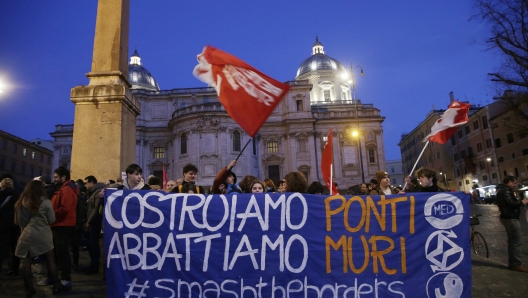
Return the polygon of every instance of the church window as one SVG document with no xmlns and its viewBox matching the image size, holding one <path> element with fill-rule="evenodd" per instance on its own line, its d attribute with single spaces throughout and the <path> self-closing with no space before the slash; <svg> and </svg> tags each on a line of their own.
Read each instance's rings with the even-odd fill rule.
<svg viewBox="0 0 528 298">
<path fill-rule="evenodd" d="M 35 157 L 35 153 L 36 152 L 32 151 L 31 157 L 34 161 Z"/>
<path fill-rule="evenodd" d="M 306 139 L 300 139 L 298 140 L 299 148 L 299 152 L 304 152 L 308 151 L 306 149 Z"/>
<path fill-rule="evenodd" d="M 268 141 L 267 144 L 267 152 L 270 153 L 277 153 L 278 151 L 278 142 L 276 141 Z"/>
<path fill-rule="evenodd" d="M 376 161 L 375 155 L 375 151 L 374 149 L 370 149 L 368 150 L 369 162 L 371 163 L 375 163 Z"/>
<path fill-rule="evenodd" d="M 165 158 L 165 148 L 163 147 L 154 147 L 154 158 L 158 159 Z"/>
<path fill-rule="evenodd" d="M 180 150 L 180 154 L 187 154 L 187 137 L 185 133 L 183 133 L 180 138 L 180 146 L 181 144 Z"/>
<path fill-rule="evenodd" d="M 302 100 L 296 100 L 296 110 L 299 111 L 303 111 L 303 104 Z"/>
<path fill-rule="evenodd" d="M 324 100 L 325 101 L 331 101 L 331 97 L 330 90 L 323 90 Z"/>
<path fill-rule="evenodd" d="M 241 151 L 241 139 L 240 132 L 235 130 L 233 133 L 233 151 Z"/>
<path fill-rule="evenodd" d="M 27 152 L 27 149 L 25 148 L 23 148 L 23 156 L 26 156 Z"/>
</svg>

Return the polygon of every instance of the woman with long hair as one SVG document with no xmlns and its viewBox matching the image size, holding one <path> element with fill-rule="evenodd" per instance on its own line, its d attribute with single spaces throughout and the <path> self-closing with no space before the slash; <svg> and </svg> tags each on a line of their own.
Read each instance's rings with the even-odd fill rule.
<svg viewBox="0 0 528 298">
<path fill-rule="evenodd" d="M 23 274 L 26 297 L 32 297 L 36 292 L 33 286 L 32 278 L 31 265 L 32 258 L 44 254 L 47 260 L 48 271 L 53 284 L 53 293 L 59 293 L 63 288 L 61 281 L 57 277 L 57 269 L 53 249 L 52 233 L 49 225 L 55 222 L 55 217 L 52 205 L 49 199 L 47 199 L 42 181 L 36 180 L 32 180 L 25 188 L 15 206 L 15 223 L 20 226 L 22 231 L 15 251 L 15 255 L 24 259 L 23 268 Z"/>
<path fill-rule="evenodd" d="M 276 190 L 274 182 L 269 178 L 268 178 L 264 180 L 265 188 L 265 192 L 276 192 Z"/>
<path fill-rule="evenodd" d="M 298 172 L 291 172 L 287 174 L 284 178 L 284 192 L 293 192 L 306 193 L 306 191 L 308 187 L 308 183 L 306 177 L 303 173 L 296 171 Z"/>
<path fill-rule="evenodd" d="M 265 183 L 259 180 L 255 180 L 251 185 L 251 193 L 261 193 L 265 192 Z"/>
</svg>

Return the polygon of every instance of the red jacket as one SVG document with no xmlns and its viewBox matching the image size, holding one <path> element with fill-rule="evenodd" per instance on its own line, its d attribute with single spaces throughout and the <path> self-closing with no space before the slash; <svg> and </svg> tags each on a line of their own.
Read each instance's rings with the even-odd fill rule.
<svg viewBox="0 0 528 298">
<path fill-rule="evenodd" d="M 76 211 L 78 190 L 74 182 L 70 180 L 66 180 L 63 184 L 53 195 L 51 201 L 55 215 L 56 221 L 51 225 L 52 227 L 61 226 L 76 226 Z"/>
</svg>

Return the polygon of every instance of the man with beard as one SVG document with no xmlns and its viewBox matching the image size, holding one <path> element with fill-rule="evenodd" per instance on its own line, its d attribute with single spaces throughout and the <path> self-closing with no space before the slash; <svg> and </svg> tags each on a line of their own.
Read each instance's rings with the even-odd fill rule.
<svg viewBox="0 0 528 298">
<path fill-rule="evenodd" d="M 76 223 L 76 208 L 78 197 L 78 190 L 75 183 L 70 178 L 70 171 L 62 166 L 54 170 L 54 181 L 57 189 L 53 195 L 51 201 L 55 215 L 56 221 L 51 226 L 53 237 L 53 242 L 56 259 L 58 263 L 58 268 L 61 272 L 61 282 L 68 291 L 72 287 L 71 278 L 71 258 L 69 250 L 69 245 L 75 229 Z M 43 285 L 52 284 L 49 278 L 38 283 L 38 285 Z"/>
</svg>

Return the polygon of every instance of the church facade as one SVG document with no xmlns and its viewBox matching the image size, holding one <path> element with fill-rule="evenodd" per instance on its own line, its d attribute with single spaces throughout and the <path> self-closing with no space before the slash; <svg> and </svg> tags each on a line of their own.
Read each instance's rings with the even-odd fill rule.
<svg viewBox="0 0 528 298">
<path fill-rule="evenodd" d="M 302 171 L 309 181 L 318 181 L 324 184 L 320 167 L 321 155 L 330 127 L 333 131 L 334 180 L 342 190 L 361 182 L 363 176 L 368 182 L 378 170 L 386 168 L 382 124 L 385 119 L 373 105 L 354 98 L 349 81 L 350 73 L 336 60 L 326 55 L 322 44 L 317 39 L 311 54 L 298 68 L 295 80 L 286 82 L 292 87 L 264 124 L 255 138 L 251 139 L 229 116 L 219 101 L 214 89 L 209 87 L 160 90 L 154 78 L 142 64 L 137 51 L 131 56 L 128 75 L 132 93 L 141 105 L 141 113 L 136 120 L 136 161 L 143 169 L 144 176 L 153 175 L 161 177 L 164 166 L 170 179 L 182 178 L 182 168 L 187 162 L 198 166 L 197 183 L 206 187 L 211 185 L 218 171 L 242 152 L 234 171 L 238 176 L 253 175 L 261 179 L 270 178 L 276 183 L 290 171 Z M 54 139 L 54 168 L 62 165 L 70 167 L 73 125 L 56 125 L 56 130 L 50 134 Z M 101 180 L 115 179 L 119 177 L 96 177 Z M 359 129 L 359 135 L 352 136 Z"/>
</svg>

